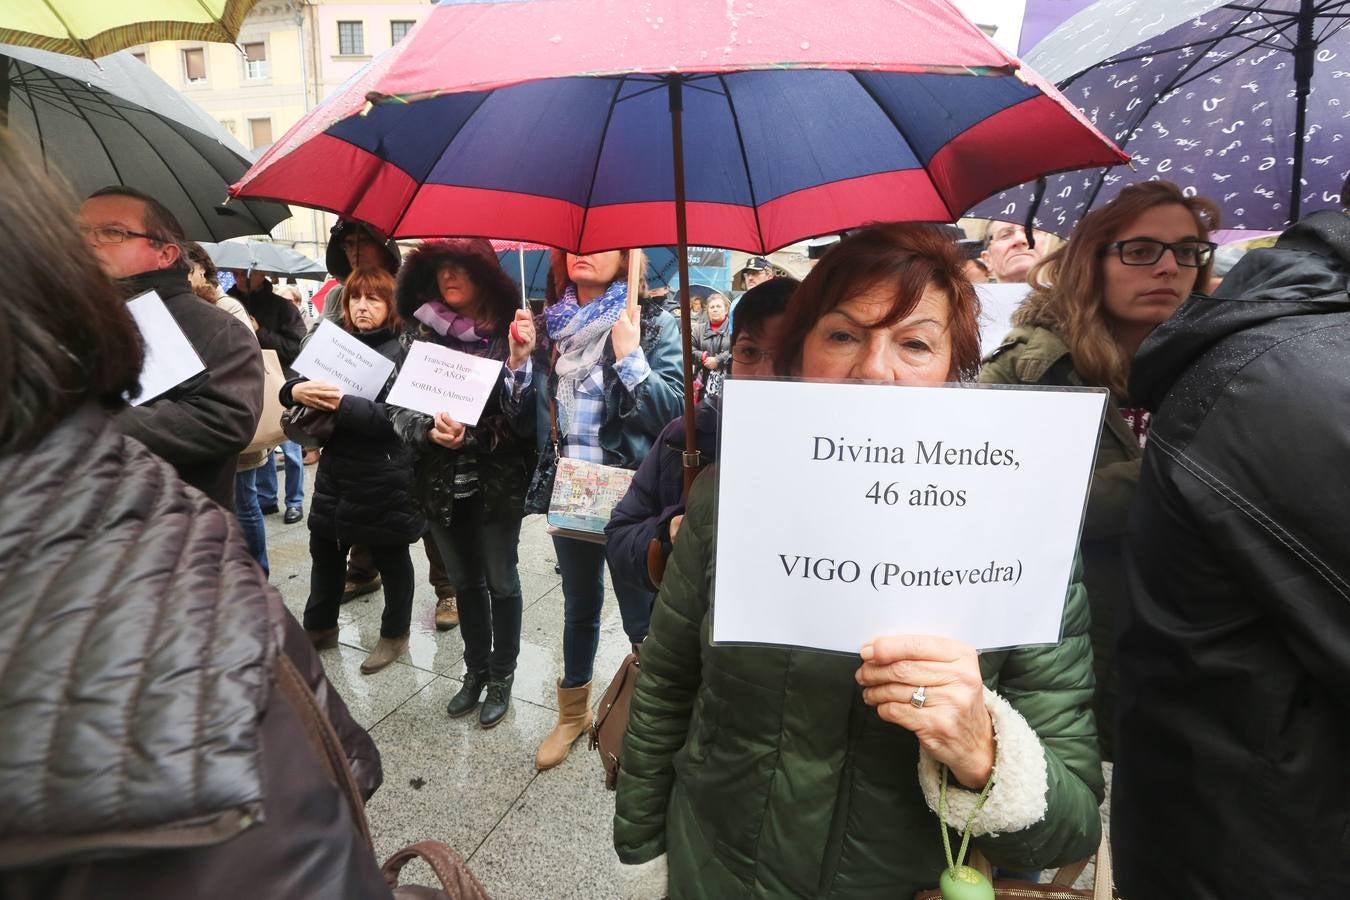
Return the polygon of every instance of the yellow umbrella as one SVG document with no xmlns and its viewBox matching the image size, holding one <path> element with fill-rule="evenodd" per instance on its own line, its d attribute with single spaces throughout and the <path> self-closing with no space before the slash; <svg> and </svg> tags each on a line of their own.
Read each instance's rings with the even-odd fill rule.
<svg viewBox="0 0 1350 900">
<path fill-rule="evenodd" d="M 93 59 L 144 43 L 162 40 L 193 40 L 234 43 L 244 18 L 258 0 L 139 0 L 135 3 L 119 3 L 112 0 L 7 0 L 0 4 L 0 42 Z"/>
</svg>

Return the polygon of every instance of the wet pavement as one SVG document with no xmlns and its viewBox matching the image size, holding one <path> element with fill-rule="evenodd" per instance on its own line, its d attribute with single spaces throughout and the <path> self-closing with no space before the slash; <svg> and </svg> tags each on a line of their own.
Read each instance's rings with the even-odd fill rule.
<svg viewBox="0 0 1350 900">
<path fill-rule="evenodd" d="M 382 755 L 385 782 L 367 806 L 377 856 L 382 860 L 407 843 L 426 838 L 440 839 L 460 852 L 494 898 L 620 898 L 620 868 L 610 842 L 613 794 L 605 789 L 598 755 L 580 738 L 566 763 L 542 774 L 533 768 L 534 752 L 557 718 L 556 679 L 562 675 L 562 595 L 553 547 L 540 516 L 530 516 L 521 531 L 520 566 L 525 607 L 521 649 L 510 712 L 493 730 L 480 729 L 475 715 L 450 720 L 444 708 L 461 683 L 463 645 L 457 629 L 438 633 L 434 626 L 435 593 L 427 581 L 427 561 L 419 545 L 411 549 L 418 580 L 409 648 L 399 661 L 373 675 L 361 675 L 359 665 L 378 639 L 383 597 L 379 591 L 342 606 L 339 647 L 320 653 L 327 673 L 358 722 L 370 732 Z M 308 530 L 304 522 L 284 526 L 280 514 L 265 517 L 272 580 L 297 618 L 302 613 L 309 586 Z M 597 700 L 628 650 L 616 602 L 608 586 L 592 698 Z M 404 882 L 434 884 L 434 875 L 419 862 L 404 869 Z M 315 472 L 312 465 L 306 469 L 308 490 Z"/>
</svg>

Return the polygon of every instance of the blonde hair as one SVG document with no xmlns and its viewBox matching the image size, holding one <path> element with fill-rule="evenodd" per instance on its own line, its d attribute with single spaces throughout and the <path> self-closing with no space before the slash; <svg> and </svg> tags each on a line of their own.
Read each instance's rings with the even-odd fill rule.
<svg viewBox="0 0 1350 900">
<path fill-rule="evenodd" d="M 1124 228 L 1148 210 L 1159 206 L 1175 204 L 1186 207 L 1196 221 L 1198 238 L 1204 241 L 1219 222 L 1218 206 L 1203 197 L 1188 197 L 1173 182 L 1149 181 L 1125 187 L 1113 201 L 1083 217 L 1069 240 L 1042 259 L 1027 275 L 1032 292 L 1011 318 L 1015 326 L 1043 327 L 1057 334 L 1068 346 L 1074 369 L 1086 386 L 1107 387 L 1119 402 L 1128 397 L 1128 379 L 1132 361 L 1115 339 L 1103 307 L 1104 281 L 1101 251 Z M 1212 261 L 1196 270 L 1194 290 L 1206 286 Z"/>
</svg>

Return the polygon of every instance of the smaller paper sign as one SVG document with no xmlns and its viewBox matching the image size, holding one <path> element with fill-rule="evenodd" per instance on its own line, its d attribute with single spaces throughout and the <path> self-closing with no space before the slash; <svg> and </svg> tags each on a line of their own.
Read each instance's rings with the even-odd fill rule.
<svg viewBox="0 0 1350 900">
<path fill-rule="evenodd" d="M 326 382 L 341 388 L 343 392 L 374 401 L 394 368 L 394 362 L 358 340 L 330 320 L 324 320 L 310 338 L 292 368 L 297 372 L 312 380 Z"/>
<path fill-rule="evenodd" d="M 387 398 L 388 403 L 419 411 L 432 416 L 444 412 L 457 422 L 471 426 L 476 426 L 488 398 L 501 382 L 503 363 L 499 360 L 479 357 L 426 342 L 418 341 L 413 343 L 393 388 Z"/>
<path fill-rule="evenodd" d="M 1030 293 L 1030 285 L 1023 283 L 985 283 L 974 285 L 980 302 L 980 315 L 981 355 L 986 356 L 1000 346 L 1011 329 L 1013 314 Z"/>
<path fill-rule="evenodd" d="M 128 301 L 127 308 L 141 333 L 144 345 L 144 362 L 140 376 L 141 392 L 127 399 L 134 406 L 139 406 L 156 398 L 202 371 L 206 368 L 197 353 L 157 293 L 151 290 Z"/>
</svg>

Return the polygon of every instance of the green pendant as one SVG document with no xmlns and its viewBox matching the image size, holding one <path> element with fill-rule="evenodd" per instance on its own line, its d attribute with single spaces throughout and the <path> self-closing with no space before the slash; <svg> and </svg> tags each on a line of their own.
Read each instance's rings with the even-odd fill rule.
<svg viewBox="0 0 1350 900">
<path fill-rule="evenodd" d="M 992 884 L 978 871 L 965 865 L 947 869 L 942 873 L 939 884 L 942 900 L 995 900 L 995 894 Z"/>
</svg>

